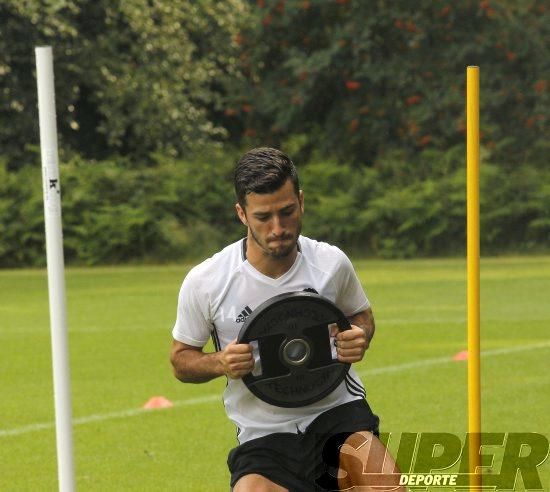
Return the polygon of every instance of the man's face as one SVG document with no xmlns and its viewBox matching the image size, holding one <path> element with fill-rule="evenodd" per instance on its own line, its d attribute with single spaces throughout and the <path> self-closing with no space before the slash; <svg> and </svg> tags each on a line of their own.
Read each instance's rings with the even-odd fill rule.
<svg viewBox="0 0 550 492">
<path fill-rule="evenodd" d="M 301 218 L 304 210 L 303 205 L 303 192 L 296 196 L 292 182 L 289 178 L 282 187 L 270 194 L 261 194 L 251 193 L 246 196 L 247 202 L 244 210 L 239 204 L 235 205 L 241 222 L 249 228 L 252 237 L 264 254 L 273 258 L 283 258 L 292 253 L 297 242 L 298 237 L 301 231 Z"/>
</svg>

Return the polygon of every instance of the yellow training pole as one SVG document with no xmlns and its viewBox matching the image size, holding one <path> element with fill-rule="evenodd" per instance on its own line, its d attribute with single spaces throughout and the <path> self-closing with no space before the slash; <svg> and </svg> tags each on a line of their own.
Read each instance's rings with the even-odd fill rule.
<svg viewBox="0 0 550 492">
<path fill-rule="evenodd" d="M 467 66 L 467 102 L 466 106 L 467 132 L 467 277 L 468 343 L 468 405 L 469 427 L 469 458 L 470 490 L 480 490 L 481 484 L 481 472 L 476 473 L 476 468 L 481 466 L 481 461 L 479 456 L 481 424 L 480 357 L 480 279 L 479 260 L 480 256 L 479 237 L 479 89 L 479 67 L 473 66 Z"/>
</svg>

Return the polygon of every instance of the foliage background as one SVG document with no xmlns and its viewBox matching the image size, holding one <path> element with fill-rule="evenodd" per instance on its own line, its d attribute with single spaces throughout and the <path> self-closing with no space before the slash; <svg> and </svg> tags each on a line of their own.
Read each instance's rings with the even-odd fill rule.
<svg viewBox="0 0 550 492">
<path fill-rule="evenodd" d="M 0 266 L 42 265 L 45 259 L 33 46 L 49 43 L 54 46 L 66 260 L 75 263 L 159 262 L 202 257 L 244 234 L 233 213 L 231 171 L 237 157 L 252 146 L 277 145 L 292 156 L 298 166 L 308 205 L 304 233 L 339 245 L 356 254 L 395 257 L 462 254 L 464 249 L 465 209 L 464 87 L 466 65 L 481 66 L 482 183 L 482 254 L 548 251 L 550 243 L 550 172 L 548 164 L 548 99 L 550 16 L 544 1 L 386 1 L 378 0 L 179 1 L 3 0 L 0 4 L 0 210 Z"/>
</svg>

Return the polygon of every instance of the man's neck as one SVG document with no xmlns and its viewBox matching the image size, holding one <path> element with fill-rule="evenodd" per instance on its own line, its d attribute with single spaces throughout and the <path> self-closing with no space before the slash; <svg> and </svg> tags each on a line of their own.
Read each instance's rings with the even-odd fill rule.
<svg viewBox="0 0 550 492">
<path fill-rule="evenodd" d="M 296 244 L 293 250 L 288 256 L 281 258 L 275 258 L 265 253 L 250 235 L 247 237 L 246 248 L 246 255 L 247 259 L 252 266 L 262 274 L 271 278 L 276 279 L 285 274 L 292 266 L 296 259 L 298 250 Z"/>
</svg>

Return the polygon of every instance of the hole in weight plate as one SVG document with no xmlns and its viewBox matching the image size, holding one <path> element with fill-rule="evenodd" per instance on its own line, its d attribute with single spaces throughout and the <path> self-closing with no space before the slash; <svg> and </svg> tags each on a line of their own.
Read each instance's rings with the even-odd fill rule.
<svg viewBox="0 0 550 492">
<path fill-rule="evenodd" d="M 283 356 L 285 360 L 288 364 L 295 365 L 300 365 L 306 362 L 309 357 L 310 353 L 310 347 L 307 341 L 303 339 L 293 339 L 286 343 L 283 349 Z"/>
</svg>

